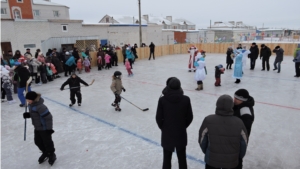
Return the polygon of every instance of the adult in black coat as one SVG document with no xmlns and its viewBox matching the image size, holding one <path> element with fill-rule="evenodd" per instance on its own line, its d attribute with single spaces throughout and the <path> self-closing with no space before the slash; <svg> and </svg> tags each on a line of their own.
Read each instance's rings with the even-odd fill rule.
<svg viewBox="0 0 300 169">
<path fill-rule="evenodd" d="M 226 69 L 229 69 L 227 68 L 232 69 L 231 67 L 233 63 L 234 63 L 232 58 L 231 57 L 232 53 L 233 55 L 233 51 L 231 47 L 229 47 L 226 53 L 227 57 L 226 58 L 226 62 L 227 64 Z"/>
<path fill-rule="evenodd" d="M 137 44 L 133 44 L 135 45 L 131 48 L 133 54 L 134 54 L 136 60 L 138 58 L 136 48 L 138 48 Z"/>
<path fill-rule="evenodd" d="M 20 103 L 21 101 L 20 107 L 24 107 L 26 101 L 24 95 L 24 91 L 26 90 L 27 80 L 29 79 L 30 75 L 30 74 L 29 70 L 25 67 L 22 66 L 19 62 L 15 62 L 15 66 L 16 66 L 14 70 L 15 73 L 14 77 L 14 81 L 18 82 L 17 83 L 18 99 L 19 97 Z M 29 91 L 31 91 L 30 85 L 29 83 L 28 90 Z"/>
<path fill-rule="evenodd" d="M 150 52 L 149 61 L 151 58 L 151 53 L 153 56 L 154 61 L 155 59 L 155 55 L 154 54 L 155 50 L 155 46 L 153 42 L 151 42 L 150 46 L 149 44 Z"/>
<path fill-rule="evenodd" d="M 81 92 L 80 89 L 81 89 L 80 87 L 80 83 L 84 84 L 85 86 L 89 86 L 88 84 L 79 77 L 73 72 L 72 76 L 65 82 L 62 85 L 60 89 L 60 90 L 64 90 L 64 87 L 67 85 L 69 85 L 70 89 L 70 96 L 71 104 L 69 105 L 70 107 L 74 105 L 76 103 L 75 94 L 78 100 L 77 103 L 78 101 L 78 106 L 81 106 L 82 98 Z"/>
<path fill-rule="evenodd" d="M 172 154 L 176 148 L 176 150 L 180 169 L 187 169 L 186 157 L 187 135 L 186 129 L 191 123 L 193 119 L 193 114 L 190 99 L 188 96 L 183 95 L 183 90 L 182 90 L 180 81 L 176 77 L 168 78 L 167 87 L 163 91 L 164 96 L 162 96 L 159 100 L 156 115 L 156 121 L 158 125 L 162 132 L 161 139 L 161 144 L 164 150 L 163 152 L 164 156 L 163 164 L 163 168 L 171 168 L 171 162 Z"/>
<path fill-rule="evenodd" d="M 63 70 L 61 62 L 57 56 L 56 53 L 53 53 L 52 59 L 52 63 L 55 67 L 57 71 L 57 75 L 56 77 L 60 77 L 58 74 L 64 72 L 64 70 Z"/>
<path fill-rule="evenodd" d="M 255 44 L 257 43 L 252 43 L 252 45 L 250 49 L 250 53 L 251 52 L 248 56 L 249 59 L 250 57 L 251 64 L 250 62 L 251 66 L 250 70 L 254 70 L 255 66 L 256 60 L 258 57 L 259 53 L 259 49 L 257 45 Z"/>
<path fill-rule="evenodd" d="M 74 48 L 73 51 L 72 56 L 74 56 L 76 64 L 78 62 L 76 61 L 80 58 L 78 49 L 76 48 Z"/>
<path fill-rule="evenodd" d="M 261 45 L 260 59 L 262 59 L 262 71 L 266 70 L 265 69 L 265 65 L 267 65 L 267 71 L 269 71 L 270 67 L 269 63 L 269 59 L 271 55 L 271 51 L 269 47 L 268 47 L 264 44 Z"/>
</svg>

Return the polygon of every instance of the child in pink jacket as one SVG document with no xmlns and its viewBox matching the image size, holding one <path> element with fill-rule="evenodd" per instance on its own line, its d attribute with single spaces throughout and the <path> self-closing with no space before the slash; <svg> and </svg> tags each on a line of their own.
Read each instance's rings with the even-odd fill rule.
<svg viewBox="0 0 300 169">
<path fill-rule="evenodd" d="M 90 64 L 91 66 L 89 59 L 87 58 L 85 58 L 83 62 L 83 64 L 85 67 L 85 72 L 89 73 L 90 71 Z"/>
<path fill-rule="evenodd" d="M 130 62 L 129 62 L 127 58 L 125 61 L 125 66 L 128 73 L 128 76 L 133 76 L 133 74 L 131 70 Z"/>
<path fill-rule="evenodd" d="M 104 57 L 105 61 L 106 64 L 105 69 L 109 69 L 110 67 L 110 62 L 111 56 L 106 53 L 105 52 L 105 59 Z"/>
</svg>

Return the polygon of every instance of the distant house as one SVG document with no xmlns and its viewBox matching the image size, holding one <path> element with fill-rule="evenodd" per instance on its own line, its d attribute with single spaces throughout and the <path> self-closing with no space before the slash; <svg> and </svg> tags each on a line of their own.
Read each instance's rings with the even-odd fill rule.
<svg viewBox="0 0 300 169">
<path fill-rule="evenodd" d="M 132 25 L 139 24 L 139 17 L 137 16 L 131 16 L 115 15 L 105 15 L 99 22 L 99 23 L 103 23 L 118 24 L 123 24 Z M 142 18 L 142 23 L 140 24 L 144 25 L 147 25 L 147 21 Z"/>
</svg>

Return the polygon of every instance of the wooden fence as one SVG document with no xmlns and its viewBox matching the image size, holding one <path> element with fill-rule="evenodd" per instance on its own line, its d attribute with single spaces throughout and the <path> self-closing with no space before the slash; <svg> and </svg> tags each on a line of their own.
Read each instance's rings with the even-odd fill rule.
<svg viewBox="0 0 300 169">
<path fill-rule="evenodd" d="M 193 45 L 191 44 L 177 44 L 173 45 L 169 45 L 157 46 L 155 48 L 155 57 L 158 57 L 168 55 L 184 54 L 188 54 L 188 49 Z M 229 46 L 236 47 L 237 47 L 238 43 L 205 43 L 201 44 L 194 44 L 198 49 L 199 50 L 204 50 L 208 53 L 216 53 L 225 54 Z M 284 55 L 287 56 L 291 56 L 293 55 L 296 48 L 297 48 L 297 44 L 279 43 L 265 43 L 265 45 L 269 47 L 272 50 L 278 45 L 282 47 L 285 51 Z M 149 58 L 150 51 L 148 46 L 143 48 L 137 48 L 137 54 L 140 60 L 141 59 L 145 59 Z M 97 52 L 90 52 L 90 54 L 92 58 L 92 65 L 95 66 L 97 65 Z M 118 61 L 123 63 L 123 57 L 122 52 L 121 50 L 117 50 Z M 247 48 L 249 48 L 251 44 L 243 44 L 242 42 L 242 46 L 247 46 Z M 259 50 L 261 44 L 257 44 L 259 46 Z"/>
</svg>

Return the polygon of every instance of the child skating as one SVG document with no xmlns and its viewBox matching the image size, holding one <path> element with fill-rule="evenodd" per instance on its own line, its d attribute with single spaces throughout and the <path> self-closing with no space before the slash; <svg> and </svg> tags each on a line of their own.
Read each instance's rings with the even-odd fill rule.
<svg viewBox="0 0 300 169">
<path fill-rule="evenodd" d="M 127 58 L 125 61 L 125 66 L 128 73 L 128 77 L 131 76 L 133 76 L 133 74 L 131 70 L 130 62 L 129 62 Z"/>
<path fill-rule="evenodd" d="M 112 82 L 111 87 L 110 87 L 115 96 L 115 100 L 112 104 L 113 108 L 114 106 L 116 111 L 121 111 L 120 104 L 121 100 L 121 96 L 120 95 L 122 92 L 123 91 L 125 92 L 126 91 L 124 87 L 122 85 L 121 77 L 122 73 L 119 71 L 115 71 L 113 76 L 112 77 Z"/>
<path fill-rule="evenodd" d="M 69 79 L 64 83 L 62 85 L 60 89 L 61 90 L 63 91 L 65 86 L 68 85 L 69 85 L 70 89 L 70 96 L 71 104 L 68 105 L 71 107 L 76 103 L 75 94 L 78 100 L 78 106 L 81 106 L 82 101 L 82 97 L 80 89 L 80 83 L 84 84 L 85 86 L 89 86 L 88 84 L 75 74 L 75 72 L 73 72 L 73 73 Z"/>
<path fill-rule="evenodd" d="M 196 61 L 195 61 L 194 65 L 196 68 L 195 81 L 196 79 L 198 87 L 194 90 L 201 91 L 199 90 L 203 90 L 203 81 L 205 78 L 206 77 L 205 64 L 204 58 L 202 58 L 204 57 L 200 58 Z"/>
<path fill-rule="evenodd" d="M 48 164 L 53 165 L 56 159 L 56 157 L 54 145 L 52 138 L 52 134 L 54 133 L 53 126 L 53 119 L 52 115 L 49 110 L 44 104 L 44 100 L 41 96 L 41 94 L 31 91 L 26 94 L 26 99 L 29 105 L 29 112 L 27 112 L 23 113 L 24 120 L 26 118 L 30 118 L 32 119 L 32 123 L 34 127 L 34 141 L 37 147 L 41 150 L 42 154 L 37 161 L 41 164 L 48 159 Z"/>
<path fill-rule="evenodd" d="M 225 70 L 223 67 L 224 66 L 220 64 L 220 65 L 215 66 L 215 80 L 216 78 L 215 85 L 216 87 L 221 86 L 221 74 L 223 74 Z"/>
</svg>

